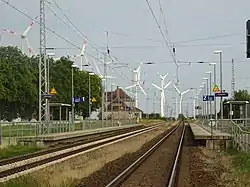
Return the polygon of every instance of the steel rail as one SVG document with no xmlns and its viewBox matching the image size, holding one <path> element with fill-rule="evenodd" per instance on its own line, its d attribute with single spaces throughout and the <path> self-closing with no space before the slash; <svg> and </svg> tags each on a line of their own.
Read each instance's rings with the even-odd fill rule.
<svg viewBox="0 0 250 187">
<path fill-rule="evenodd" d="M 85 147 L 80 148 L 72 151 L 67 152 L 54 156 L 36 161 L 19 166 L 9 169 L 4 170 L 0 172 L 0 178 L 2 178 L 10 176 L 16 173 L 17 173 L 30 169 L 37 167 L 41 165 L 45 164 L 64 158 L 75 154 L 80 153 L 99 146 L 114 142 L 122 139 L 128 137 L 145 132 L 149 131 L 158 127 L 159 126 L 163 125 L 161 124 L 153 126 L 138 130 L 134 132 L 130 132 L 125 134 L 119 135 L 118 136 L 120 137 L 112 137 L 107 140 L 105 140 L 101 142 L 94 143 Z"/>
<path fill-rule="evenodd" d="M 171 175 L 168 181 L 168 185 L 166 186 L 170 187 L 174 187 L 176 179 L 177 167 L 179 163 L 181 152 L 182 146 L 183 146 L 185 130 L 186 129 L 185 127 L 185 123 L 184 126 L 181 137 L 178 148 L 175 158 L 175 159 L 172 169 Z"/>
<path fill-rule="evenodd" d="M 58 147 L 54 148 L 50 148 L 45 150 L 38 151 L 36 152 L 18 156 L 6 159 L 0 160 L 0 167 L 4 165 L 10 164 L 16 162 L 32 158 L 59 151 L 73 147 L 99 140 L 111 137 L 117 135 L 133 131 L 134 130 L 144 129 L 143 128 L 142 126 L 136 126 L 138 127 L 133 127 L 125 129 L 121 129 L 103 132 L 99 132 L 94 134 L 86 135 L 82 135 L 82 139 L 77 141 L 77 143 L 72 143 Z M 69 139 L 80 138 L 80 136 L 72 138 L 67 138 Z"/>
<path fill-rule="evenodd" d="M 127 178 L 143 163 L 147 160 L 147 158 L 151 156 L 162 143 L 174 132 L 180 127 L 180 124 L 179 124 L 176 126 L 168 133 L 162 138 L 153 146 L 145 153 L 134 162 L 121 173 L 108 184 L 107 183 L 106 187 L 116 187 L 118 186 Z"/>
</svg>

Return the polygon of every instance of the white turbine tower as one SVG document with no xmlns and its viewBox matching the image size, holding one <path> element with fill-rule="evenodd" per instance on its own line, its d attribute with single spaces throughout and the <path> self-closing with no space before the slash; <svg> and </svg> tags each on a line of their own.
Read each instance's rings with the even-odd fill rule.
<svg viewBox="0 0 250 187">
<path fill-rule="evenodd" d="M 36 55 L 35 51 L 33 50 L 28 41 L 27 36 L 28 33 L 34 24 L 35 21 L 34 20 L 35 20 L 39 17 L 37 15 L 35 18 L 30 24 L 25 30 L 23 33 L 18 33 L 14 31 L 9 29 L 3 28 L 2 31 L 10 34 L 15 36 L 19 35 L 21 38 L 21 49 L 22 53 L 26 53 L 25 52 L 23 48 L 24 43 L 26 43 L 28 51 L 28 55 L 27 53 L 28 56 Z"/>
<path fill-rule="evenodd" d="M 164 81 L 168 74 L 167 74 L 163 76 L 158 73 L 160 75 L 161 81 L 161 87 L 158 86 L 153 83 L 152 84 L 155 88 L 159 89 L 161 93 L 160 102 L 160 113 L 161 117 L 164 117 L 164 113 L 165 101 L 165 89 L 173 82 L 171 81 L 167 84 L 164 86 Z"/>
<path fill-rule="evenodd" d="M 175 84 L 174 87 L 179 95 L 180 98 L 179 103 L 179 114 L 183 113 L 182 112 L 182 103 L 183 95 L 190 91 L 189 89 L 185 91 L 181 92 L 180 91 L 176 86 Z"/>
<path fill-rule="evenodd" d="M 139 66 L 138 68 L 133 70 L 133 71 L 135 74 L 135 84 L 127 87 L 125 88 L 128 89 L 135 87 L 135 107 L 138 108 L 138 88 L 142 89 L 140 90 L 145 94 L 143 95 L 147 95 L 143 88 L 142 87 L 140 83 L 140 76 L 141 70 L 140 72 L 141 67 Z"/>
</svg>

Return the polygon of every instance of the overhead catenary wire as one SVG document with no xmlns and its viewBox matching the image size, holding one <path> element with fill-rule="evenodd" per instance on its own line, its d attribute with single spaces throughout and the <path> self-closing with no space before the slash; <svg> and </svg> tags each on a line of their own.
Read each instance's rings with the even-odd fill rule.
<svg viewBox="0 0 250 187">
<path fill-rule="evenodd" d="M 77 49 L 81 50 L 81 48 L 66 38 L 60 35 L 60 34 L 46 26 L 45 25 L 45 29 L 54 34 L 61 39 L 67 43 L 71 45 Z M 15 10 L 31 20 L 32 20 L 36 23 L 40 25 L 40 23 L 41 22 L 37 21 L 26 13 L 10 3 L 4 0 L 0 0 L 1 1 L 6 4 L 10 6 L 11 8 L 15 9 Z M 102 62 L 99 58 L 98 58 L 91 54 L 85 51 L 85 53 L 99 62 L 103 63 Z M 124 76 L 128 81 L 129 79 L 123 72 L 119 75 L 121 75 L 122 78 Z M 114 71 L 119 74 L 117 70 L 114 67 Z"/>
<path fill-rule="evenodd" d="M 166 22 L 165 16 L 163 12 L 162 3 L 161 5 L 161 0 L 159 0 L 160 13 L 161 13 L 163 20 L 164 25 L 165 27 L 166 37 L 168 37 L 169 42 L 172 43 L 170 37 L 170 36 Z"/>
<path fill-rule="evenodd" d="M 76 45 L 68 39 L 64 37 L 55 31 L 46 26 L 45 25 L 45 29 L 56 35 L 58 37 L 64 41 L 77 49 L 81 50 L 81 48 L 80 47 Z M 14 9 L 23 15 L 31 20 L 32 20 L 36 23 L 40 25 L 40 22 L 36 20 L 23 11 L 19 9 L 15 6 L 9 3 L 5 0 L 0 0 L 1 1 L 4 3 L 5 3 L 10 6 L 10 7 Z M 100 61 L 100 60 L 91 54 L 87 52 L 84 52 L 87 54 L 92 57 L 98 61 Z"/>
<path fill-rule="evenodd" d="M 148 0 L 146 0 L 148 6 L 153 17 L 160 32 L 169 51 L 171 56 L 172 56 L 173 59 L 175 64 L 176 64 L 177 67 L 178 65 L 178 63 L 177 63 L 175 55 L 172 53 L 172 51 L 171 47 L 170 47 L 168 42 L 165 36 L 159 23 L 158 20 L 157 20 L 152 8 Z"/>
<path fill-rule="evenodd" d="M 227 37 L 231 36 L 242 35 L 242 33 L 234 33 L 230 34 L 227 34 L 215 36 L 201 38 L 186 40 L 174 42 L 175 44 L 184 43 L 188 43 L 198 41 L 204 40 L 208 40 L 220 38 Z"/>
<path fill-rule="evenodd" d="M 83 38 L 88 37 L 80 31 L 70 19 L 66 14 L 64 10 L 60 7 L 56 1 L 57 0 L 53 0 L 54 3 L 58 9 L 62 12 L 64 16 L 69 22 L 80 34 Z M 94 49 L 99 50 L 97 45 L 88 38 L 89 44 L 89 45 L 93 47 Z"/>
<path fill-rule="evenodd" d="M 64 24 L 67 28 L 72 30 L 72 31 L 76 33 L 77 36 L 82 37 L 80 34 L 73 29 L 72 29 L 70 25 L 59 16 L 57 14 L 52 8 L 46 5 L 45 5 L 47 9 L 51 12 L 52 12 L 53 15 Z"/>
</svg>

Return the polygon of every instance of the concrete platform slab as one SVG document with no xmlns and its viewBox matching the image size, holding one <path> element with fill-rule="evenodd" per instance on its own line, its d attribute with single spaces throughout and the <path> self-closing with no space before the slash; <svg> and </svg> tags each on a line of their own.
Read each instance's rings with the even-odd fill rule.
<svg viewBox="0 0 250 187">
<path fill-rule="evenodd" d="M 210 127 L 203 126 L 195 124 L 190 124 L 190 126 L 194 136 L 194 139 L 199 140 L 200 138 L 200 140 L 204 139 L 202 140 L 211 139 L 222 140 L 226 139 L 227 140 L 231 139 L 231 134 L 227 133 L 225 133 L 218 131 L 214 130 L 212 135 L 212 137 L 210 131 L 211 133 Z"/>
</svg>

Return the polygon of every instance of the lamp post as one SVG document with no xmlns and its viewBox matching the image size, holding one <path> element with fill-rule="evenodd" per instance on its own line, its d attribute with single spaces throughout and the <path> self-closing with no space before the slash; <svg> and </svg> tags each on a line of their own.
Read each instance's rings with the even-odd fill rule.
<svg viewBox="0 0 250 187">
<path fill-rule="evenodd" d="M 73 132 L 74 130 L 74 122 L 75 114 L 74 109 L 75 105 L 74 98 L 74 68 L 78 67 L 78 65 L 72 64 L 71 68 L 72 68 L 71 83 L 72 88 L 71 86 L 72 90 L 72 115 L 71 113 L 72 117 L 72 122 Z"/>
<path fill-rule="evenodd" d="M 208 78 L 205 77 L 202 79 L 206 80 L 206 84 L 205 82 L 206 86 L 206 95 L 210 94 L 209 93 L 209 87 L 208 82 Z M 209 120 L 209 106 L 207 100 L 206 103 L 206 112 L 207 110 L 206 114 L 207 118 L 206 116 L 207 120 Z"/>
<path fill-rule="evenodd" d="M 111 84 L 111 99 L 110 103 L 111 109 L 111 125 L 113 128 L 113 120 L 114 116 L 113 109 L 113 86 L 115 86 L 115 84 Z"/>
<path fill-rule="evenodd" d="M 201 114 L 202 112 L 202 118 L 204 118 L 205 112 L 205 108 L 204 104 L 205 106 L 203 99 L 201 99 L 202 105 L 202 109 Z M 201 97 L 204 93 L 204 85 L 201 85 L 200 87 L 201 93 Z"/>
<path fill-rule="evenodd" d="M 204 119 L 207 119 L 207 102 L 205 101 L 203 101 L 204 105 L 203 103 L 204 109 Z M 204 82 L 202 82 L 202 86 L 201 86 L 203 90 L 203 95 L 207 96 L 205 95 L 207 95 L 206 90 L 206 83 Z"/>
<path fill-rule="evenodd" d="M 212 95 L 212 82 L 211 84 L 212 80 L 212 72 L 210 71 L 205 73 L 209 75 L 209 95 Z M 209 107 L 210 117 L 210 121 L 212 118 L 212 102 L 210 99 L 209 103 Z"/>
<path fill-rule="evenodd" d="M 93 72 L 88 72 L 89 76 L 89 119 L 90 121 L 91 111 L 92 102 L 91 97 L 92 97 L 91 94 L 91 75 L 95 75 L 94 74 Z"/>
<path fill-rule="evenodd" d="M 214 54 L 219 54 L 220 58 L 219 63 L 220 61 L 220 90 L 222 94 L 223 91 L 223 87 L 222 83 L 223 85 L 222 76 L 222 51 L 214 51 Z M 220 114 L 221 112 L 221 119 L 223 119 L 223 103 L 222 96 L 220 100 L 221 109 Z"/>
<path fill-rule="evenodd" d="M 216 84 L 216 63 L 210 63 L 209 65 L 213 66 L 214 70 L 213 69 L 214 77 L 214 87 Z M 215 105 L 217 105 L 216 101 L 216 97 L 215 96 L 214 103 L 214 111 L 215 119 L 215 123 L 216 125 L 217 117 L 217 108 L 216 110 L 217 106 Z"/>
</svg>

